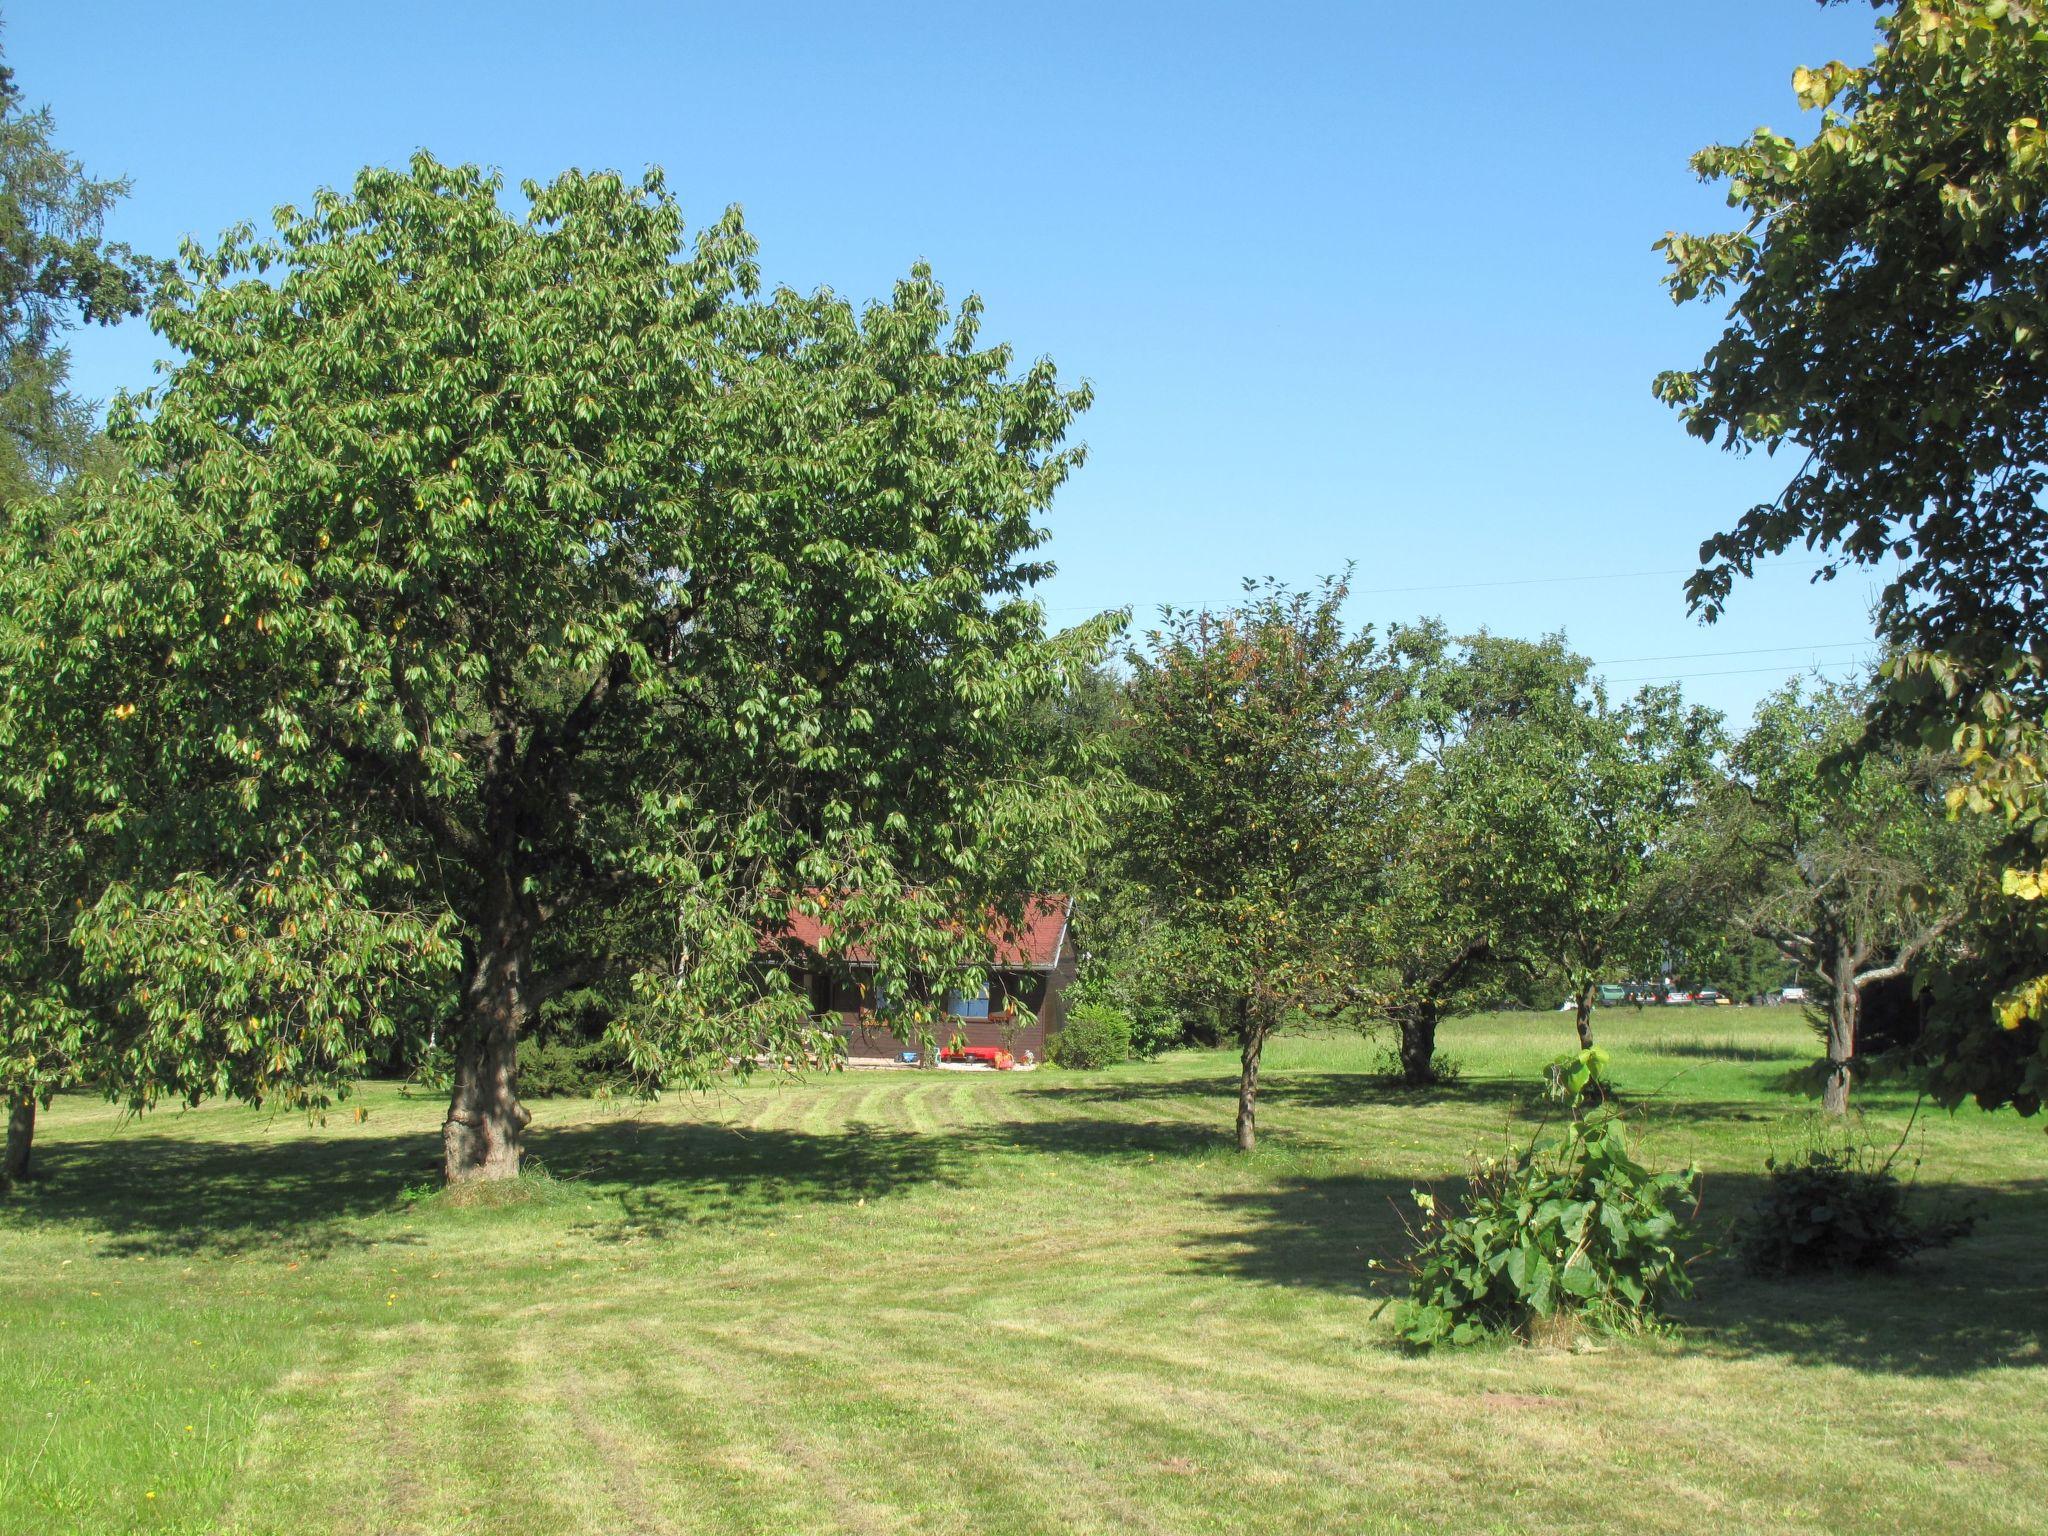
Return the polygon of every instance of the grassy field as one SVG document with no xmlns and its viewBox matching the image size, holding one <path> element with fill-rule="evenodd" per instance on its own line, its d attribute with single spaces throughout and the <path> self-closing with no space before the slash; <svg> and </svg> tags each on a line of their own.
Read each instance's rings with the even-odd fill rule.
<svg viewBox="0 0 2048 1536">
<path fill-rule="evenodd" d="M 1923 1113 L 1912 1136 L 1923 1186 L 1981 1208 L 1979 1235 L 1895 1278 L 1766 1287 L 1708 1253 L 1682 1337 L 1559 1353 L 1508 1347 L 1416 1358 L 1395 1346 L 1368 1258 L 1397 1254 L 1405 1193 L 1528 1124 L 1525 1085 L 1569 1041 L 1568 1021 L 1526 1014 L 1463 1021 L 1445 1031 L 1463 1081 L 1416 1099 L 1375 1080 L 1373 1047 L 1348 1036 L 1282 1040 L 1272 1049 L 1260 1152 L 1231 1152 L 1232 1060 L 1200 1052 L 1098 1074 L 855 1074 L 650 1104 L 538 1103 L 531 1150 L 552 1177 L 525 1181 L 515 1204 L 460 1206 L 429 1194 L 442 1107 L 379 1084 L 326 1126 L 224 1106 L 131 1119 L 90 1100 L 60 1102 L 38 1141 L 44 1177 L 0 1211 L 0 1532 L 706 1532 L 2038 1531 L 2048 1430 L 2048 1136 L 2014 1118 Z M 1707 1168 L 1701 1230 L 1711 1241 L 1753 1195 L 1766 1152 L 1795 1144 L 1810 1109 L 1780 1086 L 1814 1041 L 1791 1011 L 1619 1011 L 1599 1019 L 1653 1160 Z M 1869 1134 L 1895 1141 L 1911 1101 L 1866 1095 Z"/>
</svg>

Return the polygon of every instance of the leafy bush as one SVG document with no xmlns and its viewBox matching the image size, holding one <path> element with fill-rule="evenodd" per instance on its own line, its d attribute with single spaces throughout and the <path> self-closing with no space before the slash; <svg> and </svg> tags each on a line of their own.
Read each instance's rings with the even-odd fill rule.
<svg viewBox="0 0 2048 1536">
<path fill-rule="evenodd" d="M 632 1085 L 631 1069 L 623 1053 L 607 1040 L 561 1039 L 521 1039 L 518 1043 L 518 1089 L 522 1098 L 586 1097 L 624 1091 Z"/>
<path fill-rule="evenodd" d="M 1461 1212 L 1447 1212 L 1427 1190 L 1413 1192 L 1422 1216 L 1415 1254 L 1403 1266 L 1412 1278 L 1411 1293 L 1397 1314 L 1402 1334 L 1416 1345 L 1465 1344 L 1505 1334 L 1527 1338 L 1546 1325 L 1576 1322 L 1633 1333 L 1662 1325 L 1671 1302 L 1691 1291 L 1677 1246 L 1688 1205 L 1696 1206 L 1697 1170 L 1654 1174 L 1632 1158 L 1620 1114 L 1610 1107 L 1587 1109 L 1604 1090 L 1604 1055 L 1590 1050 L 1557 1065 L 1551 1078 L 1572 1108 L 1561 1136 L 1541 1136 L 1527 1149 L 1480 1162 L 1472 1172 Z"/>
<path fill-rule="evenodd" d="M 1769 1159 L 1767 1189 L 1736 1225 L 1736 1248 L 1747 1270 L 1766 1279 L 1838 1271 L 1889 1270 L 1921 1250 L 1950 1243 L 1972 1230 L 1973 1218 L 1965 1213 L 1934 1221 L 1920 1221 L 1908 1208 L 1908 1188 L 1892 1173 L 1890 1162 L 1853 1143 L 1820 1140 L 1790 1160 Z"/>
<path fill-rule="evenodd" d="M 1066 994 L 1071 1012 L 1108 1010 L 1126 1015 L 1131 1023 L 1129 1057 L 1150 1057 L 1190 1043 L 1199 1043 L 1205 1022 L 1190 1018 L 1186 999 L 1155 968 L 1124 955 L 1121 964 L 1111 966 L 1096 956 Z"/>
<path fill-rule="evenodd" d="M 1132 1052 L 1133 1022 L 1129 1014 L 1120 1009 L 1101 1004 L 1083 1003 L 1071 1011 L 1064 1025 L 1053 1037 L 1048 1047 L 1048 1055 L 1059 1066 L 1076 1069 L 1094 1069 L 1114 1065 L 1130 1059 Z"/>
<path fill-rule="evenodd" d="M 1129 1010 L 1132 1020 L 1131 1053 L 1133 1057 L 1150 1058 L 1187 1043 L 1190 1031 L 1188 1022 L 1180 1012 L 1166 1002 L 1149 998 L 1140 998 Z"/>
<path fill-rule="evenodd" d="M 517 1088 L 521 1098 L 586 1097 L 627 1090 L 633 1083 L 631 1069 L 622 1052 L 606 1041 L 565 1037 L 543 1038 L 520 1038 L 517 1047 Z M 419 1058 L 407 1086 L 430 1096 L 445 1095 L 453 1089 L 454 1054 L 439 1042 Z"/>
<path fill-rule="evenodd" d="M 1432 1056 L 1430 1066 L 1433 1083 L 1438 1086 L 1454 1085 L 1463 1078 L 1465 1069 L 1462 1059 L 1438 1050 Z M 1375 1062 L 1375 1076 L 1389 1083 L 1406 1086 L 1405 1072 L 1398 1048 L 1388 1048 L 1380 1053 Z"/>
</svg>

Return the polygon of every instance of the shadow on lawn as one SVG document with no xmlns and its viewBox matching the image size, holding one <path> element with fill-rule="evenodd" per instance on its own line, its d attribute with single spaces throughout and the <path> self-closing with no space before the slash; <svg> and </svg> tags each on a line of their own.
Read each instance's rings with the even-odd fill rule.
<svg viewBox="0 0 2048 1536">
<path fill-rule="evenodd" d="M 38 1176 L 0 1208 L 0 1220 L 31 1226 L 65 1226 L 102 1234 L 109 1255 L 236 1254 L 259 1248 L 322 1255 L 341 1249 L 420 1240 L 370 1219 L 394 1213 L 404 1190 L 439 1183 L 439 1137 L 410 1133 L 390 1137 L 298 1135 L 272 1142 L 143 1134 L 82 1143 L 58 1143 L 38 1153 Z M 764 1219 L 789 1203 L 868 1198 L 947 1176 L 970 1149 L 951 1137 L 856 1126 L 849 1135 L 621 1120 L 533 1131 L 528 1157 L 558 1180 L 574 1181 L 623 1216 L 584 1227 L 608 1236 L 658 1236 L 686 1227 Z"/>
<path fill-rule="evenodd" d="M 831 1134 L 707 1124 L 625 1120 L 536 1131 L 529 1144 L 531 1154 L 557 1177 L 577 1180 L 613 1204 L 623 1216 L 581 1223 L 577 1229 L 607 1242 L 666 1237 L 691 1229 L 769 1220 L 788 1205 L 877 1199 L 902 1189 L 958 1176 L 969 1150 L 956 1137 L 857 1124 Z"/>
<path fill-rule="evenodd" d="M 1281 1071 L 1262 1078 L 1259 1088 L 1259 1106 L 1277 1108 L 1343 1109 L 1379 1106 L 1422 1108 L 1436 1104 L 1513 1106 L 1537 1097 L 1529 1084 L 1507 1079 L 1471 1079 L 1412 1089 L 1372 1073 Z M 1239 1085 L 1234 1075 L 1203 1079 L 1176 1078 L 1123 1081 L 1107 1075 L 1091 1081 L 1025 1089 L 1026 1097 L 1059 1106 L 1194 1100 L 1234 1105 Z"/>
<path fill-rule="evenodd" d="M 1951 1248 L 1920 1256 L 1897 1272 L 1768 1282 L 1746 1275 L 1728 1250 L 1729 1228 L 1765 1188 L 1761 1174 L 1708 1174 L 1697 1228 L 1696 1296 L 1681 1309 L 1685 1343 L 1715 1352 L 1899 1375 L 1954 1376 L 2001 1366 L 2048 1367 L 2048 1289 L 2040 1283 L 2039 1254 L 2048 1235 L 2048 1180 L 1998 1188 L 1944 1185 L 1919 1197 L 1977 1211 L 1977 1231 Z M 1406 1282 L 1398 1271 L 1372 1270 L 1370 1260 L 1396 1265 L 1411 1249 L 1403 1219 L 1413 1214 L 1409 1180 L 1338 1176 L 1294 1179 L 1266 1189 L 1212 1196 L 1208 1204 L 1232 1216 L 1231 1229 L 1203 1236 L 1186 1249 L 1192 1268 L 1241 1280 L 1382 1298 L 1401 1296 Z M 1454 1192 L 1454 1180 L 1433 1183 L 1439 1196 Z"/>
<path fill-rule="evenodd" d="M 1409 1250 L 1402 1217 L 1414 1209 L 1409 1193 L 1417 1181 L 1361 1176 L 1297 1177 L 1267 1188 L 1209 1196 L 1205 1203 L 1231 1217 L 1231 1229 L 1202 1235 L 1184 1250 L 1195 1270 L 1248 1281 L 1384 1297 L 1400 1294 L 1399 1277 L 1369 1268 L 1370 1261 L 1393 1262 Z"/>
<path fill-rule="evenodd" d="M 1691 1341 L 1721 1351 L 1894 1374 L 1948 1376 L 2001 1366 L 2048 1367 L 2048 1288 L 2042 1284 L 2039 1257 L 2048 1239 L 2048 1181 L 2034 1180 L 1998 1187 L 1946 1184 L 1919 1187 L 1911 1197 L 1911 1209 L 1974 1212 L 1976 1230 L 1950 1247 L 1922 1254 L 1892 1273 L 1765 1281 L 1746 1275 L 1728 1248 L 1730 1229 L 1767 1187 L 1763 1174 L 1709 1174 L 1697 1231 L 1709 1250 L 1693 1267 L 1697 1293 L 1681 1314 Z"/>
<path fill-rule="evenodd" d="M 73 1226 L 105 1234 L 107 1253 L 120 1256 L 190 1253 L 234 1254 L 256 1249 L 289 1249 L 318 1255 L 380 1241 L 412 1241 L 391 1233 L 363 1233 L 352 1222 L 391 1208 L 401 1189 L 432 1177 L 438 1163 L 435 1145 L 419 1136 L 326 1138 L 300 1135 L 268 1142 L 254 1139 L 201 1140 L 175 1135 L 130 1133 L 90 1142 L 60 1142 L 36 1149 L 36 1174 L 0 1211 L 0 1218 L 29 1225 Z"/>
<path fill-rule="evenodd" d="M 1629 1041 L 1630 1050 L 1641 1054 L 1744 1064 L 1773 1063 L 1799 1060 L 1802 1053 L 1779 1044 L 1752 1045 L 1733 1040 L 1687 1039 Z"/>
</svg>

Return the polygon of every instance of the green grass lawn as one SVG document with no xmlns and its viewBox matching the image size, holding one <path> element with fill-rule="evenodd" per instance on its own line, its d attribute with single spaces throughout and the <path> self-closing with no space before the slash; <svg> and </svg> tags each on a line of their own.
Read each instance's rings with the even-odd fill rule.
<svg viewBox="0 0 2048 1536">
<path fill-rule="evenodd" d="M 1528 1128 L 1525 1084 L 1569 1042 L 1569 1020 L 1525 1013 L 1449 1025 L 1443 1045 L 1466 1069 L 1456 1086 L 1413 1098 L 1374 1080 L 1375 1048 L 1353 1037 L 1282 1038 L 1271 1050 L 1259 1153 L 1230 1150 L 1234 1060 L 1205 1052 L 1095 1074 L 851 1074 L 640 1105 L 537 1103 L 530 1150 L 548 1172 L 506 1205 L 409 1198 L 433 1179 L 442 1106 L 378 1084 L 324 1126 L 223 1105 L 133 1119 L 87 1099 L 60 1102 L 40 1130 L 41 1179 L 0 1209 L 0 1532 L 386 1532 L 2023 1531 L 2042 1529 L 2041 1465 L 2048 1438 L 2048 1139 L 2037 1122 L 1923 1111 L 1913 1135 L 1923 1187 L 1981 1208 L 1979 1234 L 1893 1278 L 1764 1286 L 1709 1253 L 1681 1337 L 1562 1352 L 1503 1347 L 1419 1357 L 1397 1348 L 1368 1259 L 1396 1255 L 1409 1186 L 1456 1176 L 1468 1154 Z M 1765 1153 L 1795 1144 L 1811 1108 L 1780 1085 L 1815 1045 L 1793 1011 L 1606 1011 L 1599 1020 L 1653 1161 L 1706 1167 L 1701 1230 L 1712 1241 L 1754 1194 Z M 1899 1137 L 1911 1099 L 1864 1095 L 1872 1137 Z"/>
</svg>

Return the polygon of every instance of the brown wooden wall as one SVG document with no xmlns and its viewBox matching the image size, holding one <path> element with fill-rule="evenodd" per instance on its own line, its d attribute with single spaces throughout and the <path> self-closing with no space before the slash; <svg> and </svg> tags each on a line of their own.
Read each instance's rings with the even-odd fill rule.
<svg viewBox="0 0 2048 1536">
<path fill-rule="evenodd" d="M 1058 1033 L 1066 1018 L 1065 990 L 1075 975 L 1074 957 L 1068 951 L 1052 972 L 1003 971 L 991 976 L 991 1009 L 1001 1013 L 1012 1000 L 1021 1001 L 1035 1016 L 1031 1023 L 967 1018 L 949 1020 L 933 1032 L 941 1050 L 950 1044 L 955 1033 L 963 1034 L 970 1045 L 1007 1048 L 1022 1063 L 1028 1050 L 1034 1061 L 1045 1061 L 1047 1041 Z M 855 984 L 815 974 L 807 979 L 814 1006 L 822 1013 L 839 1013 L 847 1039 L 849 1057 L 897 1059 L 903 1051 L 917 1049 L 871 1018 L 863 1019 L 864 992 Z"/>
</svg>

